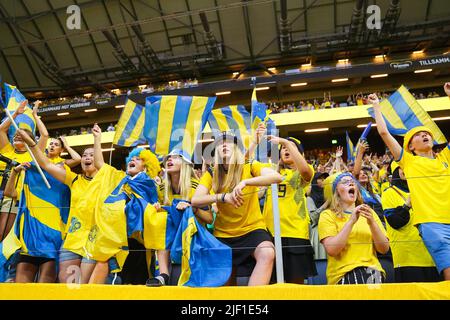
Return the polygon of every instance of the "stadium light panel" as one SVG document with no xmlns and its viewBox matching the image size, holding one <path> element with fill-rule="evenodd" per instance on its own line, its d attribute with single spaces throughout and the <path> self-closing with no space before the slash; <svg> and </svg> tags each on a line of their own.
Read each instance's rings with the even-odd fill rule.
<svg viewBox="0 0 450 320">
<path fill-rule="evenodd" d="M 294 83 L 290 85 L 292 87 L 305 86 L 309 83 L 305 82 L 301 82 L 303 83 Z"/>
<path fill-rule="evenodd" d="M 376 74 L 374 75 L 369 76 L 372 78 L 379 78 L 386 77 L 389 75 L 387 74 Z"/>
<path fill-rule="evenodd" d="M 231 94 L 231 91 L 224 91 L 222 92 L 218 92 L 214 94 L 217 96 L 222 95 L 226 95 Z"/>
<path fill-rule="evenodd" d="M 63 112 L 61 113 L 57 113 L 57 116 L 63 116 L 71 114 L 68 112 Z"/>
<path fill-rule="evenodd" d="M 334 79 L 330 81 L 332 82 L 343 82 L 348 81 L 348 78 L 341 78 L 339 79 Z"/>
<path fill-rule="evenodd" d="M 306 128 L 305 133 L 320 132 L 327 131 L 330 129 L 328 128 L 319 128 L 315 129 L 307 129 Z"/>
<path fill-rule="evenodd" d="M 430 72 L 434 69 L 423 69 L 419 70 L 415 70 L 414 73 L 423 73 Z"/>
<path fill-rule="evenodd" d="M 98 110 L 95 108 L 93 109 L 87 109 L 83 111 L 87 113 L 91 112 L 95 112 Z"/>
</svg>

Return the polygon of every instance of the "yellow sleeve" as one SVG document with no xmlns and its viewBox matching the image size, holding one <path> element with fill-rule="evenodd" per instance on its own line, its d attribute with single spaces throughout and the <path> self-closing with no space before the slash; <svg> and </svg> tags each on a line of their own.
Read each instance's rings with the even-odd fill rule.
<svg viewBox="0 0 450 320">
<path fill-rule="evenodd" d="M 9 158 L 11 158 L 11 154 L 14 153 L 14 149 L 10 143 L 7 143 L 0 151 L 1 154 Z"/>
<path fill-rule="evenodd" d="M 334 213 L 330 210 L 324 210 L 320 215 L 318 226 L 319 239 L 320 241 L 328 237 L 332 237 L 336 236 L 339 232 L 336 224 L 333 218 Z"/>
<path fill-rule="evenodd" d="M 411 160 L 412 160 L 414 156 L 410 153 L 408 152 L 404 149 L 402 149 L 400 157 L 400 159 L 396 160 L 403 171 L 405 167 Z"/>
<path fill-rule="evenodd" d="M 71 171 L 71 170 L 68 166 L 64 166 L 64 168 L 66 171 L 66 175 L 65 179 L 64 184 L 70 187 L 72 187 L 73 182 L 77 176 L 78 175 Z"/>
<path fill-rule="evenodd" d="M 191 200 L 199 183 L 199 180 L 194 178 L 192 178 L 191 181 L 191 189 L 190 196 L 189 200 Z"/>
<path fill-rule="evenodd" d="M 447 162 L 450 162 L 450 144 L 448 145 L 441 151 L 439 155 L 444 158 Z"/>
<path fill-rule="evenodd" d="M 199 182 L 199 184 L 204 186 L 205 187 L 209 190 L 211 190 L 212 186 L 212 177 L 210 172 L 208 171 L 206 171 L 203 175 Z"/>
<path fill-rule="evenodd" d="M 312 165 L 308 164 L 309 168 L 312 170 L 312 174 L 310 180 L 308 181 L 304 180 L 302 176 L 302 183 L 303 187 L 305 187 L 311 184 L 312 181 L 314 177 L 315 173 L 314 167 Z"/>
<path fill-rule="evenodd" d="M 252 161 L 250 164 L 251 175 L 254 177 L 260 176 L 261 174 L 261 169 L 262 171 L 263 166 L 260 162 L 256 161 Z"/>
<path fill-rule="evenodd" d="M 383 210 L 391 209 L 396 207 L 398 207 L 394 205 L 393 197 L 392 196 L 392 192 L 396 192 L 389 188 L 388 189 L 384 191 L 381 197 L 382 206 Z"/>
</svg>

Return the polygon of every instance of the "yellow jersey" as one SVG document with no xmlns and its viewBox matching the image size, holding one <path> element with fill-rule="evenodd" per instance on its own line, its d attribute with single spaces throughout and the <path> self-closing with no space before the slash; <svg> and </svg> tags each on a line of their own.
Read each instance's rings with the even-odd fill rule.
<svg viewBox="0 0 450 320">
<path fill-rule="evenodd" d="M 423 242 L 416 227 L 412 223 L 414 215 L 413 209 L 409 209 L 410 219 L 408 223 L 399 229 L 392 228 L 386 219 L 386 223 L 387 233 L 390 240 L 390 245 L 392 253 L 394 268 L 403 267 L 431 267 L 435 266 L 433 260 Z M 382 202 L 383 210 L 393 209 L 399 206 L 403 206 L 409 194 L 394 186 L 392 186 L 384 191 L 382 197 Z M 385 210 L 385 216 L 387 213 Z"/>
<path fill-rule="evenodd" d="M 191 201 L 192 198 L 199 183 L 199 180 L 195 178 L 191 178 L 191 188 L 188 199 L 184 199 L 182 200 Z M 159 185 L 158 190 L 158 200 L 160 204 L 164 204 L 165 187 L 164 183 L 163 183 Z M 172 204 L 173 200 L 176 199 L 182 199 L 182 195 L 178 194 L 174 194 L 170 189 L 168 195 L 169 199 L 169 203 Z"/>
<path fill-rule="evenodd" d="M 373 242 L 371 230 L 365 218 L 360 217 L 354 225 L 348 238 L 346 246 L 338 255 L 334 257 L 327 255 L 328 259 L 327 272 L 326 270 L 328 284 L 337 284 L 346 273 L 358 267 L 370 267 L 379 271 L 385 273 L 377 257 L 377 254 Z M 334 211 L 327 209 L 321 213 L 318 225 L 319 240 L 321 241 L 328 237 L 333 237 L 339 234 L 350 218 L 350 214 L 343 213 L 343 217 L 339 217 Z M 374 219 L 381 230 L 386 236 L 386 231 L 376 213 L 372 212 Z"/>
<path fill-rule="evenodd" d="M 12 145 L 8 143 L 8 144 L 3 147 L 0 151 L 0 153 L 4 156 L 13 160 L 19 163 L 30 162 L 32 162 L 32 158 L 31 155 L 27 152 L 19 153 L 14 149 Z M 24 174 L 22 173 L 18 176 L 18 181 L 16 181 L 16 190 L 18 195 L 17 200 L 18 201 L 20 200 L 21 190 L 22 192 L 24 178 Z M 2 176 L 3 172 L 6 168 L 6 163 L 2 162 L 0 162 L 0 185 L 2 181 Z"/>
<path fill-rule="evenodd" d="M 411 196 L 411 203 L 415 213 L 413 223 L 415 225 L 422 223 L 432 222 L 437 223 L 450 224 L 450 147 L 446 146 L 434 159 L 413 155 L 405 150 L 403 150 L 398 162 L 404 173 L 407 179 Z"/>
<path fill-rule="evenodd" d="M 280 173 L 284 178 L 283 182 L 278 185 L 279 210 L 280 214 L 280 221 L 281 237 L 287 237 L 294 238 L 309 239 L 309 227 L 310 219 L 307 207 L 305 194 L 307 189 L 310 185 L 312 181 L 305 181 L 297 170 L 287 169 L 281 169 Z M 267 195 L 263 211 L 263 215 L 267 226 L 272 235 L 274 235 L 273 210 L 272 203 L 272 190 L 270 186 L 267 190 Z M 313 166 L 309 165 L 313 173 L 311 177 L 315 176 Z"/>
<path fill-rule="evenodd" d="M 72 172 L 68 166 L 64 166 L 66 173 L 66 178 L 64 183 L 71 189 L 71 195 L 70 210 L 64 235 L 64 239 L 70 228 L 77 228 L 77 221 L 72 218 L 73 214 L 79 207 L 79 200 L 85 195 L 88 188 L 89 184 L 93 178 L 86 177 L 85 175 Z"/>
<path fill-rule="evenodd" d="M 244 195 L 243 197 L 244 201 L 243 205 L 236 209 L 232 204 L 217 202 L 218 212 L 214 225 L 214 236 L 219 237 L 228 238 L 241 236 L 258 229 L 266 229 L 263 217 L 260 210 L 258 195 L 258 187 L 252 186 L 246 186 L 243 190 Z M 262 164 L 254 160 L 253 162 L 245 164 L 243 170 L 240 181 L 261 175 Z M 200 180 L 199 184 L 204 186 L 212 193 L 212 174 L 208 171 L 205 172 Z M 233 190 L 227 190 L 227 192 L 231 192 Z"/>
</svg>

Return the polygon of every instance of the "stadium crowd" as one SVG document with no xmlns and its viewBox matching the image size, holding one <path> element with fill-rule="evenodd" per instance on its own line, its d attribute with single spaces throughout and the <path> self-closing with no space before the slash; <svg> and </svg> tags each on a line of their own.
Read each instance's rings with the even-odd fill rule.
<svg viewBox="0 0 450 320">
<path fill-rule="evenodd" d="M 369 153 L 369 143 L 363 139 L 358 142 L 355 159 L 344 161 L 344 148 L 338 147 L 332 155 L 317 151 L 305 151 L 297 138 L 267 135 L 264 123 L 260 124 L 248 149 L 242 150 L 235 134 L 224 133 L 214 140 L 214 157 L 195 165 L 181 152 L 175 150 L 159 159 L 149 149 L 133 148 L 125 160 L 127 171 L 119 170 L 105 163 L 101 148 L 102 129 L 96 125 L 85 133 L 94 135 L 94 145 L 85 149 L 80 155 L 70 148 L 64 138 L 50 138 L 44 124 L 37 115 L 38 102 L 32 112 L 40 135 L 39 141 L 29 130 L 19 129 L 10 142 L 7 135 L 11 123 L 8 119 L 0 125 L 0 150 L 2 155 L 17 162 L 13 167 L 0 163 L 3 174 L 0 231 L 4 246 L 16 235 L 20 249 L 9 257 L 4 282 L 72 282 L 70 270 L 75 266 L 81 269 L 80 283 L 117 283 L 117 274 L 123 283 L 145 283 L 149 286 L 182 284 L 183 277 L 176 273 L 177 261 L 173 261 L 170 250 L 163 246 L 154 245 L 157 239 L 134 236 L 131 214 L 140 215 L 137 203 L 145 200 L 146 213 L 163 215 L 162 206 L 173 206 L 181 212 L 192 209 L 195 219 L 221 243 L 231 247 L 233 271 L 225 285 L 236 285 L 236 277 L 248 277 L 248 285 L 263 285 L 275 282 L 274 231 L 271 184 L 278 184 L 278 193 L 285 282 L 301 284 L 318 273 L 315 260 L 327 259 L 327 284 L 361 284 L 385 282 L 388 276 L 380 261 L 388 259 L 393 267 L 394 282 L 421 282 L 450 280 L 450 144 L 434 150 L 432 131 L 421 125 L 408 131 L 402 145 L 390 134 L 380 110 L 379 101 L 386 95 L 374 93 L 366 96 L 358 94 L 354 99 L 373 104 L 378 133 L 389 151 L 381 155 Z M 30 165 L 31 157 L 26 151 L 27 144 L 40 167 L 46 172 L 54 188 L 69 190 L 70 208 L 65 226 L 53 215 L 46 218 L 46 225 L 57 226 L 63 241 L 46 241 L 50 231 L 41 224 L 24 222 L 24 211 L 34 212 L 41 204 L 33 194 L 28 176 L 35 169 Z M 127 259 L 122 261 L 122 249 L 107 253 L 104 245 L 117 239 L 101 233 L 95 227 L 85 230 L 84 226 L 90 218 L 82 215 L 95 193 L 105 194 L 105 204 L 115 204 L 108 212 L 112 219 L 104 222 L 108 227 L 122 223 L 118 237 L 127 244 L 129 251 Z M 256 161 L 256 147 L 264 138 L 279 146 L 278 159 L 273 165 Z M 96 261 L 84 248 L 77 247 L 77 231 L 82 232 L 90 250 L 99 250 Z M 14 113 L 13 118 L 24 112 L 25 102 Z M 71 169 L 81 164 L 81 174 L 75 174 Z M 46 246 L 36 254 L 31 245 Z M 446 83 L 443 89 L 450 98 L 450 83 Z M 60 157 L 64 149 L 69 153 L 68 159 Z M 324 103 L 333 101 L 329 95 L 324 98 Z M 24 223 L 30 229 L 25 234 Z"/>
</svg>

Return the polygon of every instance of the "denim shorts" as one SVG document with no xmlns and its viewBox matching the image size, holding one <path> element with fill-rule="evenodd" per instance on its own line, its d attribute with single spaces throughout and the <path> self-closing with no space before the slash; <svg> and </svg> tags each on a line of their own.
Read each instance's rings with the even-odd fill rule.
<svg viewBox="0 0 450 320">
<path fill-rule="evenodd" d="M 82 263 L 86 263 L 95 264 L 96 262 L 95 260 L 89 259 L 82 256 L 73 252 L 63 248 L 63 246 L 61 246 L 59 254 L 59 262 L 63 262 L 64 261 L 80 259 Z"/>
<path fill-rule="evenodd" d="M 423 223 L 418 225 L 418 229 L 423 241 L 434 261 L 440 274 L 444 269 L 450 268 L 450 224 L 434 223 Z"/>
</svg>

